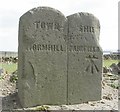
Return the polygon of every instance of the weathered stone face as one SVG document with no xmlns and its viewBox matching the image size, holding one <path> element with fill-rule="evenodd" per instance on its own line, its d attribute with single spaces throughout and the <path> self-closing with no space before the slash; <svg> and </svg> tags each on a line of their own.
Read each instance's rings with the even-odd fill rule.
<svg viewBox="0 0 120 112">
<path fill-rule="evenodd" d="M 92 100 L 100 100 L 101 98 L 101 88 L 102 68 L 102 51 L 100 47 L 98 42 L 99 34 L 100 27 L 99 22 L 93 15 L 86 13 L 78 13 L 67 17 L 68 19 L 68 30 L 69 28 L 68 37 L 69 38 L 68 45 L 68 103 L 71 104 L 84 102 Z"/>
<path fill-rule="evenodd" d="M 33 9 L 29 11 L 20 18 L 19 47 L 19 94 L 21 102 L 22 105 L 26 107 L 29 106 L 33 106 L 43 104 L 66 104 L 66 96 L 67 90 L 66 85 L 67 75 L 67 65 L 66 67 L 67 60 L 66 45 L 64 37 L 64 26 L 66 19 L 60 12 L 51 8 L 40 7 L 42 8 Z"/>
<path fill-rule="evenodd" d="M 19 43 L 18 54 L 19 58 L 18 63 L 18 92 L 21 103 L 23 107 L 26 107 L 47 104 L 52 104 L 50 105 L 59 104 L 72 104 L 84 102 L 92 100 L 101 100 L 101 93 L 102 59 L 102 51 L 100 47 L 98 42 L 99 38 L 99 33 L 100 27 L 99 22 L 93 15 L 86 13 L 79 13 L 69 16 L 66 19 L 63 14 L 56 10 L 51 8 L 45 7 L 41 7 L 37 8 L 31 10 L 26 13 L 20 18 L 19 29 Z"/>
</svg>

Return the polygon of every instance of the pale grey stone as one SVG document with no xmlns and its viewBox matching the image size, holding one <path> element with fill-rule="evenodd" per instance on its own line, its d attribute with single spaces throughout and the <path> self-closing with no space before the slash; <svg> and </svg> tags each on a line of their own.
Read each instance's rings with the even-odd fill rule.
<svg viewBox="0 0 120 112">
<path fill-rule="evenodd" d="M 28 107 L 32 106 L 48 104 L 53 105 L 58 104 L 73 104 L 85 102 L 93 100 L 101 100 L 101 90 L 102 68 L 102 50 L 99 44 L 99 38 L 100 28 L 99 21 L 92 15 L 88 13 L 77 13 L 66 18 L 64 16 L 62 13 L 54 9 L 47 7 L 38 7 L 40 8 L 35 8 L 29 11 L 22 16 L 21 15 L 19 26 L 19 41 L 18 54 L 19 58 L 18 63 L 18 93 L 20 101 L 23 107 Z"/>
<path fill-rule="evenodd" d="M 98 19 L 91 14 L 87 13 L 77 13 L 67 17 L 68 19 L 68 39 L 69 37 L 68 46 L 68 103 L 71 104 L 80 103 L 95 100 L 100 100 L 101 98 L 101 90 L 102 70 L 102 50 L 100 46 L 98 40 L 99 42 L 100 25 Z"/>
<path fill-rule="evenodd" d="M 47 7 L 39 7 L 41 8 L 36 8 L 31 10 L 26 13 L 20 18 L 19 29 L 19 56 L 18 73 L 19 77 L 18 82 L 18 92 L 21 103 L 24 107 L 39 105 L 46 104 L 66 104 L 66 99 L 67 87 L 66 89 L 67 81 L 66 82 L 67 78 L 66 76 L 67 72 L 67 62 L 66 43 L 64 37 L 64 26 L 66 19 L 62 13 L 54 9 Z"/>
</svg>

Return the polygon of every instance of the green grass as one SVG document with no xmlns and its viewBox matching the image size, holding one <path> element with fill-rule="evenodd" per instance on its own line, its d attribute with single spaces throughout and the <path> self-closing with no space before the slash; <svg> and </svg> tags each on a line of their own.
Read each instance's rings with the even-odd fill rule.
<svg viewBox="0 0 120 112">
<path fill-rule="evenodd" d="M 41 105 L 43 106 L 39 106 L 34 109 L 34 110 L 47 111 L 49 107 L 47 106 Z"/>
<path fill-rule="evenodd" d="M 119 61 L 120 63 L 120 60 L 115 60 L 107 59 L 109 60 L 104 60 L 103 62 L 103 66 L 109 67 L 112 63 L 116 63 L 116 65 Z"/>
<path fill-rule="evenodd" d="M 17 64 L 14 63 L 10 64 L 4 63 L 0 63 L 0 68 L 6 69 L 4 70 L 7 71 L 9 73 L 11 73 L 17 70 Z M 120 60 L 115 60 L 107 59 L 109 60 L 104 60 L 103 62 L 103 66 L 109 67 L 112 63 L 116 63 L 117 64 Z"/>
<path fill-rule="evenodd" d="M 9 64 L 5 63 L 0 63 L 0 68 L 2 68 L 10 74 L 11 73 L 17 70 L 17 64 L 13 63 Z"/>
<path fill-rule="evenodd" d="M 110 86 L 115 89 L 119 89 L 120 87 L 119 83 L 117 84 L 111 83 L 113 84 L 108 84 L 108 86 Z"/>
</svg>

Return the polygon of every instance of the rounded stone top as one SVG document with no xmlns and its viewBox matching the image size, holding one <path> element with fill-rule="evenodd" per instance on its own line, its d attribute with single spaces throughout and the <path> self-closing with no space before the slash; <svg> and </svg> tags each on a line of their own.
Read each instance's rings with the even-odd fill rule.
<svg viewBox="0 0 120 112">
<path fill-rule="evenodd" d="M 95 17 L 92 13 L 84 12 L 77 12 L 79 13 L 72 14 L 68 16 L 67 17 L 67 18 L 72 17 L 76 17 L 74 16 L 81 17 L 79 16 L 84 17 L 84 16 L 87 17 L 87 16 L 95 19 L 99 21 L 97 17 Z"/>
<path fill-rule="evenodd" d="M 67 17 L 68 19 L 75 20 L 76 18 L 76 22 L 78 19 L 78 22 L 82 21 L 82 23 L 87 24 L 95 24 L 93 25 L 99 28 L 100 28 L 100 24 L 99 19 L 92 14 L 87 12 L 79 12 L 68 16 Z"/>
<path fill-rule="evenodd" d="M 34 14 L 39 12 L 48 11 L 57 13 L 62 16 L 64 16 L 64 14 L 58 10 L 50 7 L 42 6 L 40 7 L 33 8 L 29 10 L 20 17 L 22 17 L 28 14 Z"/>
</svg>

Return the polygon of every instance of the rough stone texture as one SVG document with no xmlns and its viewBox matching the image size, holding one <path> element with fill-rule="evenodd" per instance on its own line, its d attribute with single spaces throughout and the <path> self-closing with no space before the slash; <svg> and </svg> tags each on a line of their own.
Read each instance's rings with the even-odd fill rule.
<svg viewBox="0 0 120 112">
<path fill-rule="evenodd" d="M 68 19 L 68 35 L 69 39 L 68 44 L 68 103 L 71 104 L 79 103 L 89 101 L 96 100 L 100 100 L 101 98 L 101 90 L 102 70 L 102 51 L 100 47 L 98 42 L 99 38 L 100 28 L 99 22 L 92 14 L 86 13 L 77 13 L 67 17 Z"/>
<path fill-rule="evenodd" d="M 18 92 L 21 103 L 24 107 L 39 105 L 44 104 L 66 104 L 66 99 L 67 87 L 66 89 L 67 81 L 67 71 L 67 60 L 66 45 L 64 37 L 64 30 L 63 30 L 66 19 L 62 13 L 58 11 L 51 8 L 45 7 L 39 7 L 41 8 L 36 8 L 31 10 L 26 13 L 20 18 L 19 29 L 19 56 L 18 75 L 19 73 L 18 87 L 19 91 Z"/>
<path fill-rule="evenodd" d="M 31 10 L 26 13 L 20 18 L 19 29 L 19 38 L 18 59 L 19 57 L 18 64 L 18 92 L 21 103 L 23 107 L 27 107 L 46 104 L 52 104 L 50 105 L 59 104 L 73 104 L 80 103 L 92 100 L 101 100 L 101 91 L 102 69 L 102 51 L 100 47 L 98 42 L 99 38 L 99 33 L 100 27 L 99 22 L 93 15 L 86 13 L 79 13 L 69 16 L 66 19 L 63 14 L 56 10 L 51 8 L 45 7 L 40 7 Z"/>
<path fill-rule="evenodd" d="M 112 63 L 114 64 L 110 65 L 111 73 L 113 74 L 120 75 L 120 63 L 116 64 L 117 63 Z"/>
</svg>

